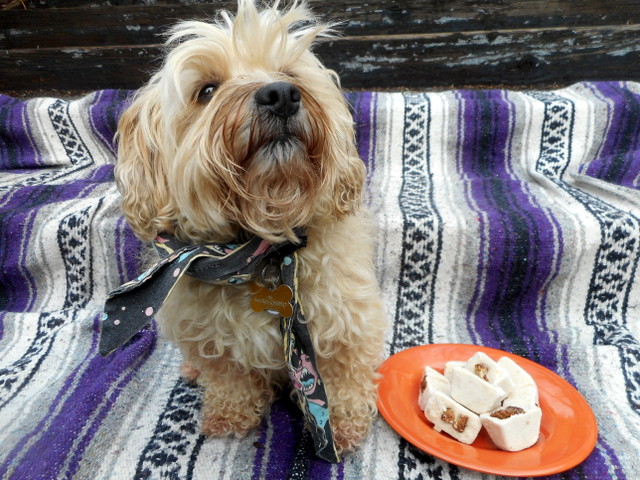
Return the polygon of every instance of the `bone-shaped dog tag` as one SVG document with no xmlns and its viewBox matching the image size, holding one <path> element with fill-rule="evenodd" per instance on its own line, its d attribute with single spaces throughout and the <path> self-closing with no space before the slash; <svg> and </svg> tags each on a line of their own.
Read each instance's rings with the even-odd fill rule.
<svg viewBox="0 0 640 480">
<path fill-rule="evenodd" d="M 283 317 L 290 317 L 293 313 L 293 308 L 290 302 L 293 297 L 293 292 L 289 286 L 283 284 L 272 290 L 254 283 L 252 287 L 253 296 L 250 303 L 251 308 L 256 312 L 268 311 L 268 313 L 277 314 Z"/>
</svg>

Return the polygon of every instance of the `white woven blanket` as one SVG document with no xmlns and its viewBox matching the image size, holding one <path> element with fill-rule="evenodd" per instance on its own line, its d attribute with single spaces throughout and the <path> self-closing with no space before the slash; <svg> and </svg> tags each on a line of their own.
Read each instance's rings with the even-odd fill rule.
<svg viewBox="0 0 640 480">
<path fill-rule="evenodd" d="M 390 324 L 386 346 L 389 356 L 412 346 L 433 343 L 467 343 L 494 347 L 524 356 L 558 373 L 580 391 L 596 414 L 600 434 L 594 452 L 581 464 L 558 479 L 640 478 L 640 457 L 640 85 L 631 83 L 584 84 L 553 92 L 457 91 L 424 94 L 363 92 L 348 95 L 356 119 L 360 155 L 368 166 L 368 200 L 378 220 L 376 262 Z M 489 477 L 435 458 L 408 444 L 380 418 L 360 451 L 333 466 L 314 457 L 299 440 L 302 422 L 296 407 L 283 399 L 276 403 L 260 428 L 244 439 L 204 439 L 198 428 L 201 391 L 180 381 L 178 350 L 159 337 L 154 325 L 139 334 L 129 346 L 104 360 L 97 353 L 100 313 L 107 292 L 140 272 L 136 256 L 142 247 L 121 218 L 113 175 L 115 125 L 129 93 L 103 90 L 76 101 L 43 98 L 23 101 L 0 95 L 0 477 L 4 479 L 274 479 L 286 478 L 294 464 L 311 479 L 477 479 Z"/>
</svg>

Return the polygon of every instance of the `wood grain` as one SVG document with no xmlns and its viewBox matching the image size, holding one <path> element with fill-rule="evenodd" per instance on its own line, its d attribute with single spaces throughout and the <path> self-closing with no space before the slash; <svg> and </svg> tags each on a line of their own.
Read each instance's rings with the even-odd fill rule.
<svg viewBox="0 0 640 480">
<path fill-rule="evenodd" d="M 417 0 L 364 3 L 352 0 L 325 2 L 316 0 L 308 3 L 323 18 L 340 23 L 338 29 L 344 36 L 442 33 L 468 31 L 488 31 L 525 28 L 543 28 L 640 24 L 640 0 L 612 2 L 575 1 L 529 1 L 471 2 L 466 0 L 422 2 Z M 222 1 L 213 3 L 183 4 L 179 2 L 150 6 L 91 7 L 14 10 L 4 12 L 0 18 L 0 48 L 13 49 L 91 46 L 155 44 L 159 42 L 159 35 L 179 19 L 212 18 L 220 8 L 235 10 L 235 1 Z"/>
<path fill-rule="evenodd" d="M 610 2 L 587 0 L 546 1 L 518 0 L 477 1 L 461 0 L 406 0 L 361 2 L 354 0 L 325 1 L 310 0 L 311 8 L 323 17 L 340 22 L 342 37 L 315 47 L 318 54 L 327 65 L 339 72 L 345 88 L 390 89 L 500 85 L 517 87 L 565 85 L 579 80 L 640 79 L 640 0 Z M 157 0 L 152 7 L 137 1 L 107 2 L 35 0 L 26 4 L 40 7 L 26 10 L 5 10 L 0 13 L 0 89 L 41 88 L 62 89 L 137 88 L 160 63 L 162 32 L 178 19 L 211 17 L 220 6 L 235 10 L 235 1 L 195 2 L 188 0 Z"/>
</svg>

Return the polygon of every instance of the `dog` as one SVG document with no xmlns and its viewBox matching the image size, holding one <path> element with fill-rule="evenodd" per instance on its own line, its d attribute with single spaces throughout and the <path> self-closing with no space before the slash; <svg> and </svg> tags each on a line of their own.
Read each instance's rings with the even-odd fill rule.
<svg viewBox="0 0 640 480">
<path fill-rule="evenodd" d="M 252 0 L 240 0 L 236 14 L 221 12 L 215 21 L 182 21 L 168 32 L 164 62 L 123 113 L 118 126 L 118 156 L 115 173 L 126 220 L 140 239 L 151 242 L 158 234 L 170 234 L 182 242 L 230 242 L 253 234 L 271 242 L 300 242 L 300 228 L 306 232 L 307 245 L 299 250 L 298 291 L 329 402 L 329 415 L 337 453 L 351 451 L 363 441 L 377 413 L 376 369 L 382 359 L 387 324 L 373 263 L 373 220 L 361 202 L 366 173 L 356 149 L 353 122 L 336 73 L 326 68 L 310 50 L 317 39 L 333 35 L 332 26 L 319 21 L 304 4 L 257 7 Z M 214 285 L 186 276 L 178 281 L 156 318 L 164 336 L 178 345 L 184 358 L 182 376 L 203 386 L 202 430 L 206 435 L 242 437 L 259 425 L 276 396 L 291 389 L 278 322 L 271 313 L 250 309 L 251 285 Z"/>
</svg>

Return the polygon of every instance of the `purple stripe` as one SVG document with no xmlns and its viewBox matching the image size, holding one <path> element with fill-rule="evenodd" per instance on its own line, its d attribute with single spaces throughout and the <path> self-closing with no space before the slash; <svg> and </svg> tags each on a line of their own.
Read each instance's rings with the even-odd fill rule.
<svg viewBox="0 0 640 480">
<path fill-rule="evenodd" d="M 6 311 L 22 312 L 31 310 L 35 302 L 35 295 L 36 283 L 29 269 L 26 253 L 28 246 L 28 239 L 31 238 L 36 216 L 34 212 L 19 212 L 13 213 L 7 213 L 0 218 L 0 271 L 0 290 L 4 292 L 0 300 L 0 307 Z M 3 208 L 1 213 L 6 213 Z"/>
<path fill-rule="evenodd" d="M 263 421 L 261 425 L 260 433 L 259 437 L 258 442 L 261 446 L 257 448 L 254 460 L 252 480 L 259 480 L 261 475 L 262 468 L 263 462 L 265 455 L 265 451 L 267 440 L 268 425 L 266 424 L 267 422 Z M 270 414 L 273 415 L 273 410 Z"/>
<path fill-rule="evenodd" d="M 592 85 L 605 100 L 609 100 L 606 107 L 607 113 L 607 119 L 606 124 L 609 128 L 596 158 L 580 167 L 580 173 L 614 184 L 634 188 L 640 188 L 637 180 L 640 173 L 640 153 L 639 149 L 640 135 L 640 98 L 622 85 L 611 83 L 599 83 Z"/>
<path fill-rule="evenodd" d="M 0 168 L 5 171 L 20 168 L 31 168 L 41 166 L 40 154 L 34 147 L 33 137 L 31 129 L 31 123 L 28 117 L 28 102 L 24 101 L 20 101 L 3 96 L 3 101 L 0 107 Z"/>
<path fill-rule="evenodd" d="M 356 95 L 355 107 L 356 135 L 358 139 L 358 153 L 360 157 L 365 163 L 369 172 L 373 171 L 375 165 L 375 161 L 373 153 L 371 131 L 372 126 L 371 121 L 373 121 L 375 127 L 375 118 L 371 119 L 372 107 L 375 109 L 374 103 L 378 97 L 370 92 L 363 92 Z"/>
<path fill-rule="evenodd" d="M 78 469 L 85 450 L 95 435 L 104 420 L 110 412 L 120 394 L 137 374 L 139 370 L 148 359 L 155 348 L 158 334 L 153 330 L 154 324 L 151 331 L 142 332 L 135 348 L 139 352 L 133 355 L 129 352 L 122 354 L 129 365 L 129 372 L 118 382 L 114 382 L 112 391 L 104 404 L 95 408 L 96 413 L 89 427 L 74 449 L 70 448 L 71 458 L 67 476 L 72 477 Z M 77 418 L 73 406 L 75 402 L 71 401 L 72 408 L 65 417 L 64 421 L 59 424 L 59 430 L 62 430 Z M 94 337 L 92 352 L 97 352 L 97 336 Z M 99 329 L 98 316 L 94 321 L 94 332 Z M 104 358 L 96 356 L 100 361 L 104 362 Z M 93 394 L 93 387 L 89 388 Z M 104 383 L 105 387 L 109 384 Z M 125 351 L 131 348 L 127 347 Z"/>
<path fill-rule="evenodd" d="M 557 260 L 555 266 L 548 279 L 540 286 L 541 290 L 540 313 L 539 311 L 541 324 L 545 329 L 549 336 L 549 341 L 556 343 L 558 339 L 558 334 L 554 329 L 547 321 L 547 317 L 548 285 L 550 284 L 559 276 L 562 264 L 561 260 L 564 254 L 564 247 L 565 241 L 561 226 L 557 218 L 549 213 L 550 219 L 559 238 L 557 244 L 558 245 Z"/>
<path fill-rule="evenodd" d="M 581 479 L 588 478 L 603 479 L 610 478 L 610 474 L 607 464 L 609 461 L 618 473 L 617 479 L 622 480 L 626 478 L 620 463 L 614 451 L 605 441 L 600 434 L 595 448 L 589 456 L 579 465 L 568 472 L 571 478 Z M 558 345 L 557 348 L 561 357 L 561 376 L 576 388 L 577 383 L 570 370 L 569 357 L 570 357 L 569 346 L 565 345 Z M 556 349 L 552 346 L 548 347 L 549 354 L 557 357 Z M 549 358 L 545 364 L 548 368 L 552 368 L 551 362 Z"/>
<path fill-rule="evenodd" d="M 475 342 L 536 358 L 537 345 L 549 343 L 548 333 L 539 331 L 536 319 L 536 308 L 540 292 L 553 275 L 556 253 L 552 249 L 554 245 L 553 233 L 558 226 L 548 219 L 544 211 L 531 200 L 524 181 L 517 179 L 511 169 L 517 168 L 509 155 L 513 133 L 509 127 L 515 123 L 513 107 L 502 91 L 474 92 L 461 92 L 462 123 L 459 127 L 461 153 L 458 173 L 466 183 L 465 191 L 470 207 L 476 211 L 481 247 L 477 273 L 478 279 L 467 315 L 467 322 L 474 325 L 479 337 Z M 479 281 L 485 273 L 484 285 Z"/>
<path fill-rule="evenodd" d="M 327 480 L 332 478 L 332 464 L 314 455 L 310 460 L 309 480 Z M 342 464 L 344 461 L 342 459 Z"/>
<path fill-rule="evenodd" d="M 18 100 L 13 97 L 7 95 L 1 94 L 0 95 L 0 108 L 4 108 L 18 102 L 20 101 Z"/>
<path fill-rule="evenodd" d="M 118 120 L 127 105 L 127 101 L 133 93 L 132 91 L 120 90 L 97 91 L 92 100 L 92 105 L 89 107 L 91 127 L 95 137 L 99 139 L 109 151 L 115 153 L 114 137 L 116 132 Z"/>
<path fill-rule="evenodd" d="M 44 418 L 34 430 L 20 440 L 0 468 L 0 473 L 6 472 L 18 456 L 22 457 L 12 475 L 12 479 L 33 478 L 57 478 L 64 463 L 70 457 L 70 468 L 72 472 L 76 470 L 80 459 L 86 447 L 121 392 L 156 347 L 156 331 L 145 330 L 137 335 L 132 343 L 111 356 L 103 359 L 97 352 L 99 334 L 99 316 L 93 319 L 93 331 L 91 348 L 87 355 L 67 378 Z M 89 423 L 89 429 L 78 445 L 74 445 L 80 430 Z M 66 394 L 73 388 L 73 392 L 65 399 Z M 79 375 L 77 386 L 72 385 Z M 33 445 L 26 444 L 35 439 Z M 26 448 L 24 455 L 19 455 Z M 53 416 L 58 408 L 58 413 Z"/>
<path fill-rule="evenodd" d="M 102 165 L 93 169 L 87 176 L 87 181 L 97 183 L 105 183 L 114 182 L 114 173 L 113 175 L 114 166 L 109 164 L 107 165 Z"/>
<path fill-rule="evenodd" d="M 43 207 L 48 207 L 53 204 L 85 197 L 91 194 L 92 192 L 99 184 L 82 179 L 78 179 L 62 185 L 45 185 L 25 186 L 15 190 L 10 198 L 4 198 L 5 201 L 0 209 L 0 214 L 12 213 L 17 210 L 26 211 Z"/>
<path fill-rule="evenodd" d="M 283 399 L 277 401 L 272 405 L 268 422 L 271 423 L 273 434 L 268 450 L 268 458 L 262 458 L 254 457 L 254 472 L 261 471 L 263 463 L 266 462 L 266 478 L 275 480 L 286 479 L 294 459 L 295 455 L 295 447 L 302 428 L 304 428 L 302 420 L 299 420 L 300 414 L 296 412 L 297 406 L 289 401 Z"/>
<path fill-rule="evenodd" d="M 350 93 L 345 95 L 346 100 L 351 104 L 353 116 L 358 155 L 365 164 L 367 171 L 367 186 L 370 182 L 376 167 L 375 150 L 377 126 L 377 106 L 378 94 L 370 92 L 359 92 L 357 93 Z"/>
<path fill-rule="evenodd" d="M 136 277 L 141 273 L 136 260 L 138 257 L 138 252 L 142 252 L 143 244 L 135 236 L 123 217 L 119 217 L 116 223 L 115 230 L 115 249 L 116 255 L 119 260 L 116 265 L 118 270 L 118 283 L 122 284 Z"/>
</svg>

